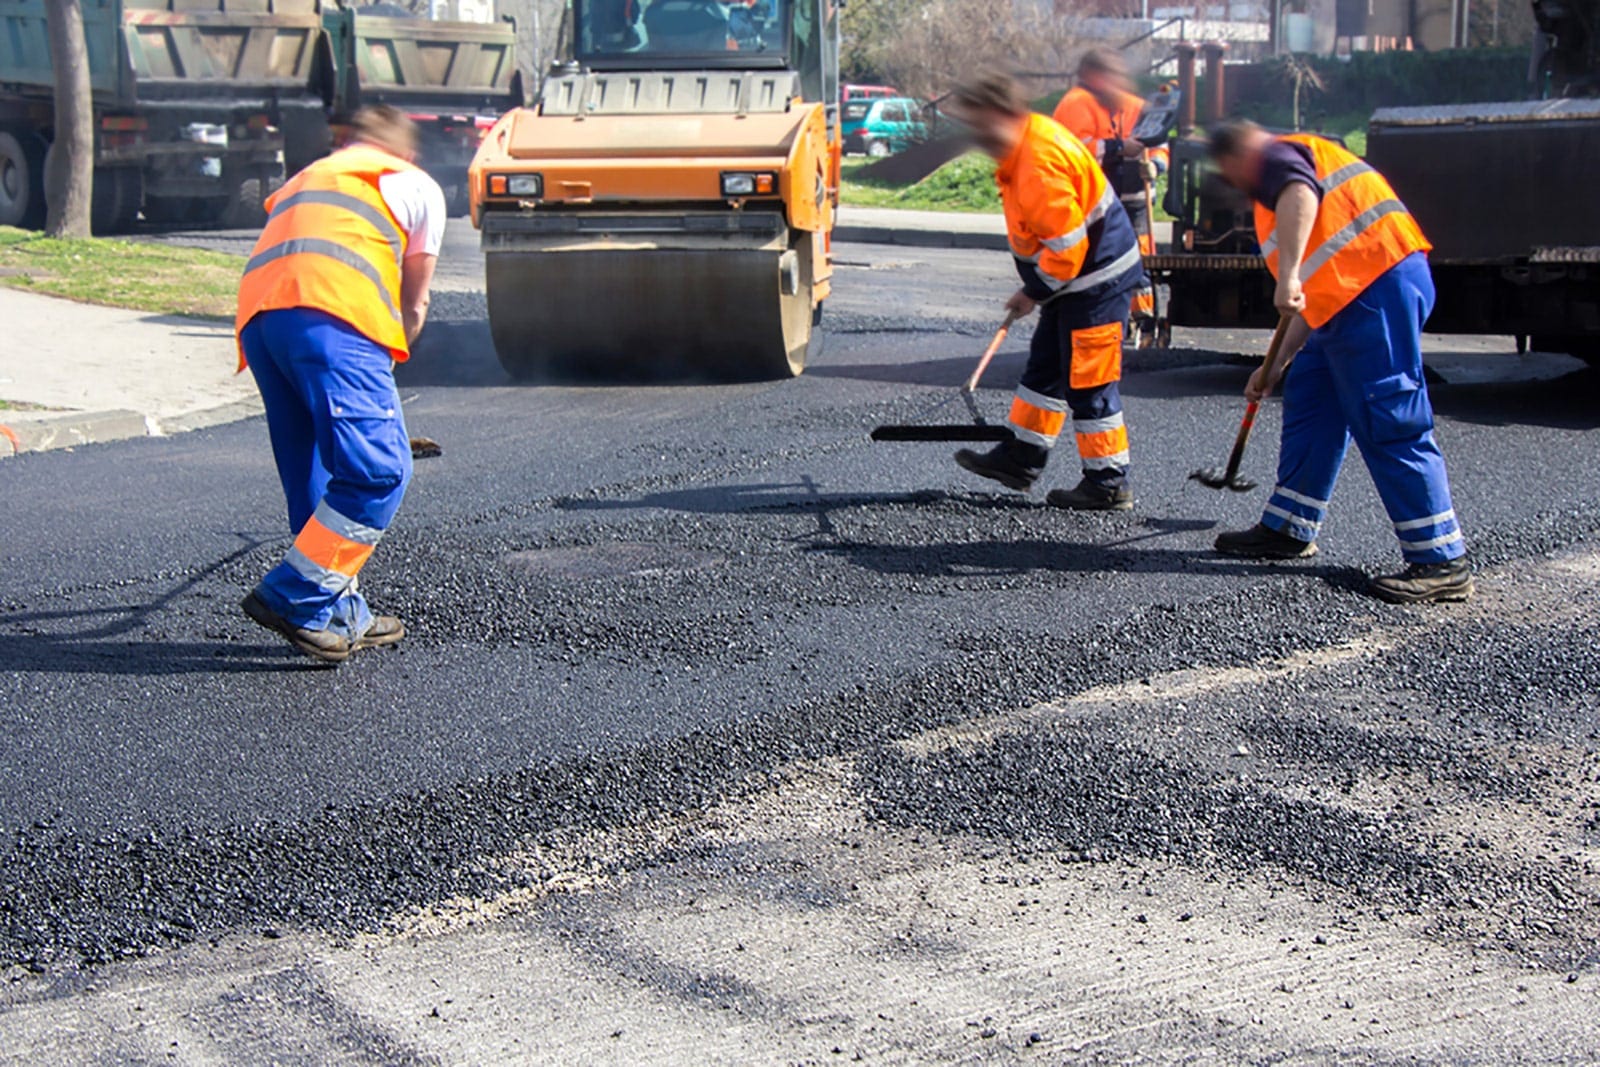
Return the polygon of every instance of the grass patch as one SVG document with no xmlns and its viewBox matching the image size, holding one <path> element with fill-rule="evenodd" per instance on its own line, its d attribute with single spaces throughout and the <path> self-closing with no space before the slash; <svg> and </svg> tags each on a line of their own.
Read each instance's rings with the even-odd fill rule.
<svg viewBox="0 0 1600 1067">
<path fill-rule="evenodd" d="M 91 303 L 155 313 L 232 321 L 244 259 L 227 254 L 176 246 L 105 239 L 57 239 L 10 227 L 0 227 L 0 285 Z"/>
<path fill-rule="evenodd" d="M 898 186 L 855 177 L 870 160 L 845 160 L 840 200 L 847 205 L 934 211 L 999 213 L 1002 209 L 994 179 L 995 166 L 992 160 L 978 153 L 969 153 L 945 164 L 920 181 L 909 185 Z"/>
</svg>

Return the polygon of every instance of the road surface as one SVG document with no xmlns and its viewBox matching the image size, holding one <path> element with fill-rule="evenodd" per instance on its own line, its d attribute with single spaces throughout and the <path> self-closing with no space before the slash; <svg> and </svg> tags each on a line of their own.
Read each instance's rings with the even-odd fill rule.
<svg viewBox="0 0 1600 1067">
<path fill-rule="evenodd" d="M 1253 522 L 1263 496 L 1216 495 L 1184 477 L 1226 454 L 1257 333 L 1182 333 L 1176 350 L 1132 357 L 1125 386 L 1139 508 L 1130 515 L 1071 515 L 984 485 L 954 467 L 944 446 L 870 444 L 873 424 L 916 419 L 966 375 L 1012 283 L 1003 255 L 844 246 L 825 347 L 803 379 L 777 384 L 512 385 L 493 360 L 471 233 L 458 226 L 445 253 L 432 324 L 399 378 L 411 431 L 439 439 L 445 456 L 421 462 L 399 519 L 362 577 L 374 605 L 407 619 L 405 644 L 330 671 L 299 657 L 240 615 L 236 601 L 289 543 L 262 422 L 21 458 L 0 468 L 0 1060 L 324 1063 L 941 1060 L 1586 1061 L 1600 1044 L 1594 997 L 1600 969 L 1600 763 L 1596 762 L 1600 383 L 1564 357 L 1513 357 L 1499 339 L 1432 339 L 1440 431 L 1485 594 L 1471 606 L 1402 610 L 1361 596 L 1362 574 L 1397 564 L 1392 535 L 1360 463 L 1349 466 L 1316 561 L 1278 567 L 1223 560 L 1207 551 L 1217 530 Z M 1023 330 L 992 368 L 979 401 L 998 418 L 1026 350 Z M 1269 407 L 1245 473 L 1269 483 L 1278 413 Z M 627 304 L 619 294 L 587 294 L 599 314 Z M 1048 482 L 1076 481 L 1067 455 Z"/>
</svg>

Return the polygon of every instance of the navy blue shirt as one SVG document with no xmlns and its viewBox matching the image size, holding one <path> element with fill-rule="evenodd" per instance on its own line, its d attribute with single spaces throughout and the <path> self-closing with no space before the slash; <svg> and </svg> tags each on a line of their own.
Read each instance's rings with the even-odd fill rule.
<svg viewBox="0 0 1600 1067">
<path fill-rule="evenodd" d="M 1302 144 L 1275 139 L 1264 149 L 1260 174 L 1252 194 L 1253 200 L 1274 211 L 1278 200 L 1290 183 L 1299 182 L 1309 186 L 1320 202 L 1321 190 L 1310 149 Z"/>
</svg>

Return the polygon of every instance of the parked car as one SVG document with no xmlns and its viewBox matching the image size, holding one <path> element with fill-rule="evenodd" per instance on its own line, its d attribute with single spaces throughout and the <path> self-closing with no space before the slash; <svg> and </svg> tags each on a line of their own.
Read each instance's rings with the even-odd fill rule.
<svg viewBox="0 0 1600 1067">
<path fill-rule="evenodd" d="M 923 103 L 908 97 L 892 97 L 869 101 L 861 120 L 853 126 L 847 119 L 843 124 L 845 152 L 862 153 L 875 158 L 893 154 L 927 138 L 929 130 Z"/>
<path fill-rule="evenodd" d="M 859 84 L 843 84 L 840 91 L 841 115 L 841 134 L 844 140 L 848 144 L 851 133 L 859 130 L 875 100 L 901 96 L 900 91 L 890 86 Z"/>
</svg>

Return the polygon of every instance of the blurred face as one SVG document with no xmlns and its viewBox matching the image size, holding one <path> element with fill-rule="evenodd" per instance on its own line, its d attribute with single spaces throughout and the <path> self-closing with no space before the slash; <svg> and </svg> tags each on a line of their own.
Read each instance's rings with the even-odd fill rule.
<svg viewBox="0 0 1600 1067">
<path fill-rule="evenodd" d="M 956 116 L 967 128 L 970 137 L 975 146 L 998 161 L 1002 161 L 1010 155 L 1020 139 L 1023 119 L 1000 110 L 985 108 L 962 109 Z"/>
<path fill-rule="evenodd" d="M 1251 138 L 1236 151 L 1214 158 L 1215 165 L 1226 181 L 1242 191 L 1249 192 L 1255 188 L 1259 180 L 1262 157 L 1262 146 L 1267 138 L 1265 134 Z"/>
<path fill-rule="evenodd" d="M 1081 84 L 1092 93 L 1103 95 L 1116 91 L 1125 92 L 1130 90 L 1131 82 L 1125 71 L 1113 69 L 1109 70 L 1092 69 L 1084 71 L 1080 77 Z"/>
</svg>

